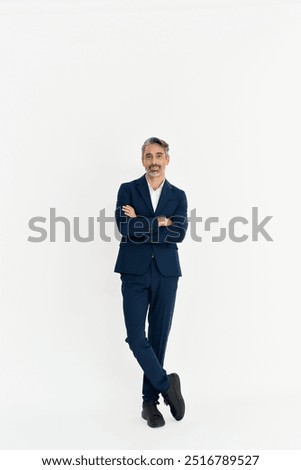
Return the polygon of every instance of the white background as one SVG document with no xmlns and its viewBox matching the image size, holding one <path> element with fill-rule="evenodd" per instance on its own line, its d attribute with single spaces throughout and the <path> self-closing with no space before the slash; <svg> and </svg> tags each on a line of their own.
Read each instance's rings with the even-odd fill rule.
<svg viewBox="0 0 301 470">
<path fill-rule="evenodd" d="M 301 4 L 297 1 L 110 0 L 106 1 L 0 1 L 1 161 L 1 329 L 0 444 L 2 449 L 168 449 L 216 448 L 300 449 L 301 390 L 300 367 L 300 204 Z M 183 244 L 179 245 L 183 276 L 180 280 L 176 308 L 165 364 L 167 370 L 179 372 L 188 412 L 182 422 L 174 421 L 163 403 L 160 408 L 166 419 L 166 427 L 151 430 L 141 418 L 141 371 L 125 341 L 119 275 L 113 272 L 118 246 L 112 222 L 105 229 L 112 242 L 101 241 L 96 227 L 93 243 L 65 242 L 62 223 L 57 226 L 57 242 L 29 243 L 28 220 L 35 216 L 46 216 L 45 229 L 49 228 L 50 206 L 73 223 L 73 217 L 80 217 L 81 236 L 87 235 L 88 217 L 96 217 L 102 208 L 112 217 L 119 185 L 143 175 L 139 152 L 144 139 L 154 135 L 169 142 L 171 159 L 167 174 L 167 180 L 186 191 L 190 210 L 196 208 L 198 217 L 219 216 L 220 226 L 227 226 L 229 218 L 240 215 L 251 221 L 251 207 L 259 207 L 259 220 L 268 215 L 274 216 L 266 227 L 274 241 L 258 240 L 235 243 L 228 238 L 220 243 L 212 243 L 211 237 L 218 234 L 218 226 L 210 235 L 199 222 L 197 232 L 204 241 L 194 242 L 189 232 Z M 250 225 L 237 227 L 237 235 L 251 234 Z"/>
</svg>

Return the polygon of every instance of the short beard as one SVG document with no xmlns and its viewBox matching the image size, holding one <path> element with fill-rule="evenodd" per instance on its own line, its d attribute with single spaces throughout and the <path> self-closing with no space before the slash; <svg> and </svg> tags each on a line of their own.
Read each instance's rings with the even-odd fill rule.
<svg viewBox="0 0 301 470">
<path fill-rule="evenodd" d="M 149 169 L 148 174 L 153 177 L 156 176 L 157 176 L 158 172 L 160 175 L 160 168 L 159 168 L 155 170 L 153 169 Z"/>
<path fill-rule="evenodd" d="M 158 175 L 159 170 L 151 170 L 148 172 L 149 176 L 153 177 Z"/>
</svg>

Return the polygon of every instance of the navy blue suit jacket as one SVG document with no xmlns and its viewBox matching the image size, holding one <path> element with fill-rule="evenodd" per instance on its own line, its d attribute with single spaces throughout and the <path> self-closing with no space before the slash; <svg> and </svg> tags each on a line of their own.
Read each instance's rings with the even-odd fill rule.
<svg viewBox="0 0 301 470">
<path fill-rule="evenodd" d="M 155 213 L 152 206 L 148 185 L 144 174 L 141 178 L 121 184 L 118 193 L 115 214 L 115 218 L 119 231 L 122 236 L 119 247 L 119 251 L 114 270 L 119 273 L 142 274 L 147 271 L 153 255 L 156 260 L 158 268 L 163 276 L 182 276 L 179 260 L 177 243 L 182 242 L 185 237 L 188 224 L 187 217 L 187 199 L 184 191 L 172 185 L 165 179 L 158 204 Z M 124 215 L 122 208 L 125 204 L 133 207 L 137 216 L 132 218 Z M 165 227 L 159 227 L 157 217 L 164 216 L 172 220 L 172 225 Z"/>
</svg>

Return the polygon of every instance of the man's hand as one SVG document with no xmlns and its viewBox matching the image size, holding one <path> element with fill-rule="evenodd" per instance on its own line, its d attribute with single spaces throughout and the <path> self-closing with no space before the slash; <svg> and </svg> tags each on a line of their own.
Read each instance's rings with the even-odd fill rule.
<svg viewBox="0 0 301 470">
<path fill-rule="evenodd" d="M 169 218 L 164 217 L 166 216 L 159 216 L 158 219 L 158 224 L 159 228 L 161 226 L 167 226 L 172 225 L 172 220 Z"/>
<path fill-rule="evenodd" d="M 133 207 L 129 205 L 124 205 L 126 206 L 122 206 L 122 209 L 125 215 L 131 218 L 136 217 L 137 217 L 135 211 Z"/>
</svg>

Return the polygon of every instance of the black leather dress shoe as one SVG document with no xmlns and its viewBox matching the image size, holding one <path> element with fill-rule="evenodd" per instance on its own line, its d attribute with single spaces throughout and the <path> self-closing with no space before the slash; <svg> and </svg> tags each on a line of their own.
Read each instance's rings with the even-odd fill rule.
<svg viewBox="0 0 301 470">
<path fill-rule="evenodd" d="M 165 425 L 165 421 L 162 415 L 158 409 L 156 403 L 151 402 L 147 402 L 143 404 L 142 414 L 141 414 L 143 418 L 147 420 L 147 424 L 151 427 L 160 427 Z"/>
<path fill-rule="evenodd" d="M 170 410 L 172 415 L 176 420 L 180 420 L 184 417 L 185 411 L 185 403 L 181 393 L 180 379 L 176 372 L 168 375 L 170 385 L 167 391 L 163 396 L 165 404 L 170 406 Z"/>
</svg>

